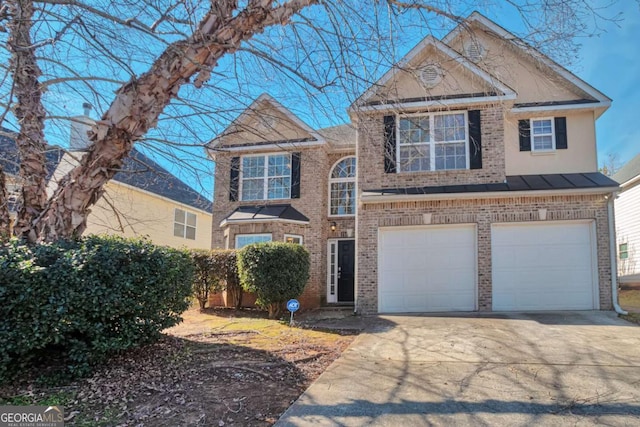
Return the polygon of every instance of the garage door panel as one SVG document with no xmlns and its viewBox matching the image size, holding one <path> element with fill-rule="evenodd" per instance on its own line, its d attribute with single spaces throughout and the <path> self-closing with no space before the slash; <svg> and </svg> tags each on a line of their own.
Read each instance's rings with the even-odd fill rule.
<svg viewBox="0 0 640 427">
<path fill-rule="evenodd" d="M 431 226 L 406 229 L 381 229 L 379 233 L 379 312 L 386 312 L 473 311 L 476 305 L 476 275 L 475 226 L 459 226 L 435 227 Z"/>
<path fill-rule="evenodd" d="M 588 309 L 596 308 L 596 300 L 594 296 L 594 269 L 593 244 L 591 236 L 591 223 L 576 223 L 569 222 L 549 224 L 539 223 L 511 225 L 494 224 L 492 228 L 492 258 L 493 310 L 523 310 Z"/>
</svg>

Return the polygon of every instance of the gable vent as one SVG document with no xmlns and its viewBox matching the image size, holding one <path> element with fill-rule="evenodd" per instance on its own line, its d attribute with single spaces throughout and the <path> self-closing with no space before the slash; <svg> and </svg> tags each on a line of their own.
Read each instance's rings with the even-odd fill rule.
<svg viewBox="0 0 640 427">
<path fill-rule="evenodd" d="M 469 40 L 464 47 L 466 57 L 473 62 L 478 62 L 482 60 L 484 55 L 484 49 L 482 45 L 476 40 Z"/>
<path fill-rule="evenodd" d="M 424 67 L 421 71 L 419 77 L 423 84 L 427 87 L 433 87 L 439 83 L 442 79 L 442 71 L 438 65 L 432 64 Z"/>
</svg>

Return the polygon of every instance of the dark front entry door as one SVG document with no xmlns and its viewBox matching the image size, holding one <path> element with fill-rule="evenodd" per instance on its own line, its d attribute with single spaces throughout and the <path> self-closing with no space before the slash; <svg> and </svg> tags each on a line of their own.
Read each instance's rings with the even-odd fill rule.
<svg viewBox="0 0 640 427">
<path fill-rule="evenodd" d="M 340 240 L 338 243 L 338 302 L 354 302 L 354 271 L 355 249 L 355 240 Z"/>
</svg>

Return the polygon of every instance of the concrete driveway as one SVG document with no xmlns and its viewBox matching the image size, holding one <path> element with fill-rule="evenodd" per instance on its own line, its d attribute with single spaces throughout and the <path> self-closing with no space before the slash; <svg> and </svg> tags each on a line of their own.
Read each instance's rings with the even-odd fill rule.
<svg viewBox="0 0 640 427">
<path fill-rule="evenodd" d="M 611 312 L 572 312 L 568 313 L 422 316 L 385 316 L 371 319 L 371 325 L 315 383 L 293 404 L 276 425 L 281 426 L 356 426 L 366 425 L 404 427 L 424 425 L 460 426 L 605 425 L 640 426 L 640 327 L 619 319 Z"/>
</svg>

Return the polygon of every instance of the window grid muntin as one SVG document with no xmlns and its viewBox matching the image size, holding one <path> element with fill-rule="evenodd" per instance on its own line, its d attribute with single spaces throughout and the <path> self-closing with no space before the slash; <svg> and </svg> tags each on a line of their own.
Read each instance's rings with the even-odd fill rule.
<svg viewBox="0 0 640 427">
<path fill-rule="evenodd" d="M 469 169 L 468 142 L 468 116 L 467 111 L 454 112 L 406 114 L 397 116 L 397 140 L 396 161 L 399 172 L 410 172 Z M 420 129 L 417 137 L 415 128 Z M 442 147 L 438 151 L 435 147 Z"/>
<path fill-rule="evenodd" d="M 624 260 L 629 258 L 629 256 L 628 243 L 621 243 L 623 244 L 619 244 L 619 259 Z"/>
<path fill-rule="evenodd" d="M 240 191 L 241 201 L 291 199 L 291 155 L 278 153 L 274 154 L 242 156 L 241 168 Z"/>
<path fill-rule="evenodd" d="M 543 118 L 530 119 L 531 147 L 532 151 L 551 151 L 555 150 L 555 124 L 553 118 L 547 117 Z"/>
<path fill-rule="evenodd" d="M 197 219 L 197 215 L 179 208 L 174 208 L 174 236 L 184 238 L 190 240 L 196 240 Z"/>
<path fill-rule="evenodd" d="M 329 183 L 329 216 L 355 216 L 357 194 L 356 189 L 357 161 L 355 156 L 348 156 L 337 161 L 331 169 Z"/>
</svg>

